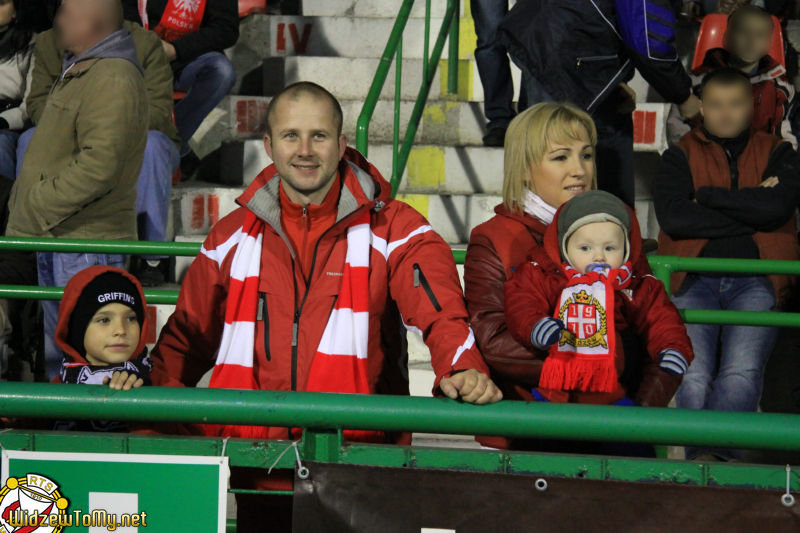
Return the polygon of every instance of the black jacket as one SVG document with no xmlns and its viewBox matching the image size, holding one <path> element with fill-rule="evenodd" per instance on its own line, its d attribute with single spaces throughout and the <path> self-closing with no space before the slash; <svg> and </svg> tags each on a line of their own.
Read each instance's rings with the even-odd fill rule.
<svg viewBox="0 0 800 533">
<path fill-rule="evenodd" d="M 649 0 L 645 2 L 629 0 L 520 0 L 510 11 L 499 28 L 497 38 L 508 50 L 515 62 L 541 83 L 553 100 L 571 102 L 592 113 L 613 91 L 618 84 L 631 78 L 635 69 L 669 102 L 682 103 L 690 94 L 691 82 L 678 59 L 673 43 L 675 19 L 670 0 Z"/>
<path fill-rule="evenodd" d="M 177 58 L 173 63 L 173 69 L 179 71 L 187 64 L 201 55 L 213 51 L 221 52 L 225 49 L 234 45 L 238 39 L 239 29 L 238 4 L 237 0 L 207 0 L 202 25 L 199 31 L 187 35 L 172 43 L 176 48 Z M 147 11 L 150 23 L 150 29 L 154 29 L 160 20 L 169 0 L 147 0 Z M 138 8 L 138 0 L 122 0 L 125 19 L 141 24 Z"/>
<path fill-rule="evenodd" d="M 769 232 L 778 229 L 794 214 L 798 199 L 797 168 L 800 168 L 800 159 L 789 143 L 781 143 L 772 152 L 762 179 L 774 176 L 779 178 L 779 185 L 771 188 L 754 187 L 739 188 L 733 171 L 731 188 L 705 187 L 695 190 L 688 159 L 682 149 L 676 146 L 671 147 L 662 155 L 662 167 L 655 180 L 654 207 L 661 228 L 673 239 L 698 238 L 710 240 L 701 254 L 705 257 L 754 258 L 760 257 L 752 236 L 757 232 Z M 722 145 L 726 152 L 732 169 L 736 168 L 738 158 L 743 148 L 738 139 L 717 139 L 709 135 L 709 139 Z M 747 135 L 742 140 L 747 143 Z"/>
</svg>

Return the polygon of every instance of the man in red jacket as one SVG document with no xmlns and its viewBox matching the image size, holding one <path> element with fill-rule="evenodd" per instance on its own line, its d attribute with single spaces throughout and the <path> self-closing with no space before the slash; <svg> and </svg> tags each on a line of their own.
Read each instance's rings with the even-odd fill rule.
<svg viewBox="0 0 800 533">
<path fill-rule="evenodd" d="M 421 215 L 407 205 L 390 197 L 391 187 L 361 154 L 346 147 L 340 105 L 330 93 L 318 85 L 302 82 L 288 87 L 271 101 L 265 147 L 275 164 L 264 170 L 237 201 L 240 207 L 220 221 L 211 231 L 185 278 L 175 312 L 164 328 L 154 353 L 153 383 L 161 386 L 194 386 L 203 374 L 213 368 L 210 387 L 408 395 L 405 329 L 420 332 L 430 350 L 436 378 L 434 389 L 449 397 L 480 404 L 498 401 L 503 395 L 488 377 L 488 370 L 474 340 L 450 248 Z M 204 434 L 288 439 L 290 429 L 272 427 L 204 426 Z M 349 431 L 345 437 L 360 440 L 386 440 L 386 435 Z"/>
</svg>

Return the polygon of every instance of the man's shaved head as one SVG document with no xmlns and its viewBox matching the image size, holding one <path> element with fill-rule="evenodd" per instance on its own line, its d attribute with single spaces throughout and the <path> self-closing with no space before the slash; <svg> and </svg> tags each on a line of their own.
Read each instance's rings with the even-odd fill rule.
<svg viewBox="0 0 800 533">
<path fill-rule="evenodd" d="M 56 26 L 64 48 L 75 54 L 79 55 L 107 37 L 122 28 L 123 18 L 123 11 L 121 0 L 63 0 L 56 19 Z"/>
<path fill-rule="evenodd" d="M 337 125 L 338 129 L 337 134 L 341 136 L 342 130 L 343 118 L 343 114 L 341 106 L 337 99 L 325 88 L 315 83 L 306 81 L 302 81 L 289 85 L 282 90 L 272 99 L 268 108 L 266 124 L 266 135 L 272 137 L 272 121 L 279 104 L 282 100 L 286 99 L 297 100 L 300 96 L 307 95 L 320 99 L 328 101 L 331 106 L 331 110 L 334 116 L 334 121 Z"/>
</svg>

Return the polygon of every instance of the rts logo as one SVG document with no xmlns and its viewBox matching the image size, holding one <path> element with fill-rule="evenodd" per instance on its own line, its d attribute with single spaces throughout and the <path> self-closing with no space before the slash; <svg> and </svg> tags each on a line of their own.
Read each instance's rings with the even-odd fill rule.
<svg viewBox="0 0 800 533">
<path fill-rule="evenodd" d="M 47 477 L 32 473 L 22 477 L 9 477 L 0 492 L 0 533 L 60 533 L 64 527 L 69 501 L 60 493 L 58 484 Z"/>
</svg>

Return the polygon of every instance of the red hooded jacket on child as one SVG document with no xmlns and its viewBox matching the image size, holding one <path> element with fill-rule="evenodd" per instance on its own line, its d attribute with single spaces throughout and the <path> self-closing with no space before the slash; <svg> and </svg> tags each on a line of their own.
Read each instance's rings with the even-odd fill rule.
<svg viewBox="0 0 800 533">
<path fill-rule="evenodd" d="M 654 364 L 646 365 L 645 374 L 637 398 L 644 405 L 653 405 L 641 399 L 651 395 L 650 387 L 670 387 L 673 394 L 680 382 L 680 376 L 670 376 L 658 367 L 659 354 L 667 350 L 678 351 L 689 364 L 693 358 L 691 344 L 681 317 L 665 291 L 663 283 L 650 274 L 631 267 L 638 264 L 642 253 L 640 231 L 634 214 L 630 209 L 630 252 L 626 265 L 631 271 L 631 277 L 618 289 L 613 291 L 614 339 L 609 339 L 609 345 L 614 347 L 614 361 L 618 377 L 622 375 L 626 365 L 621 332 L 630 329 L 635 331 Z M 563 205 L 545 233 L 543 246 L 534 248 L 528 262 L 520 266 L 505 286 L 505 299 L 506 319 L 510 331 L 516 340 L 533 349 L 531 333 L 538 322 L 546 317 L 552 317 L 570 277 L 562 260 L 558 237 L 558 219 L 563 210 Z M 549 401 L 578 403 L 611 404 L 627 396 L 629 392 L 617 381 L 612 392 L 549 390 L 538 389 Z M 658 394 L 668 402 L 671 394 Z"/>
<path fill-rule="evenodd" d="M 55 342 L 64 355 L 64 363 L 60 377 L 54 379 L 55 382 L 65 382 L 85 384 L 100 384 L 104 376 L 118 370 L 126 370 L 134 372 L 149 383 L 149 371 L 152 367 L 147 351 L 144 334 L 148 326 L 146 303 L 142 287 L 136 278 L 124 270 L 113 267 L 99 265 L 84 269 L 71 278 L 64 290 L 64 294 L 60 305 L 55 338 Z M 90 365 L 84 356 L 77 351 L 70 341 L 69 325 L 77 303 L 87 286 L 100 276 L 107 273 L 115 273 L 125 278 L 135 287 L 141 306 L 141 332 L 137 347 L 128 361 L 117 365 L 103 367 Z M 68 373 L 72 378 L 63 379 Z"/>
</svg>

